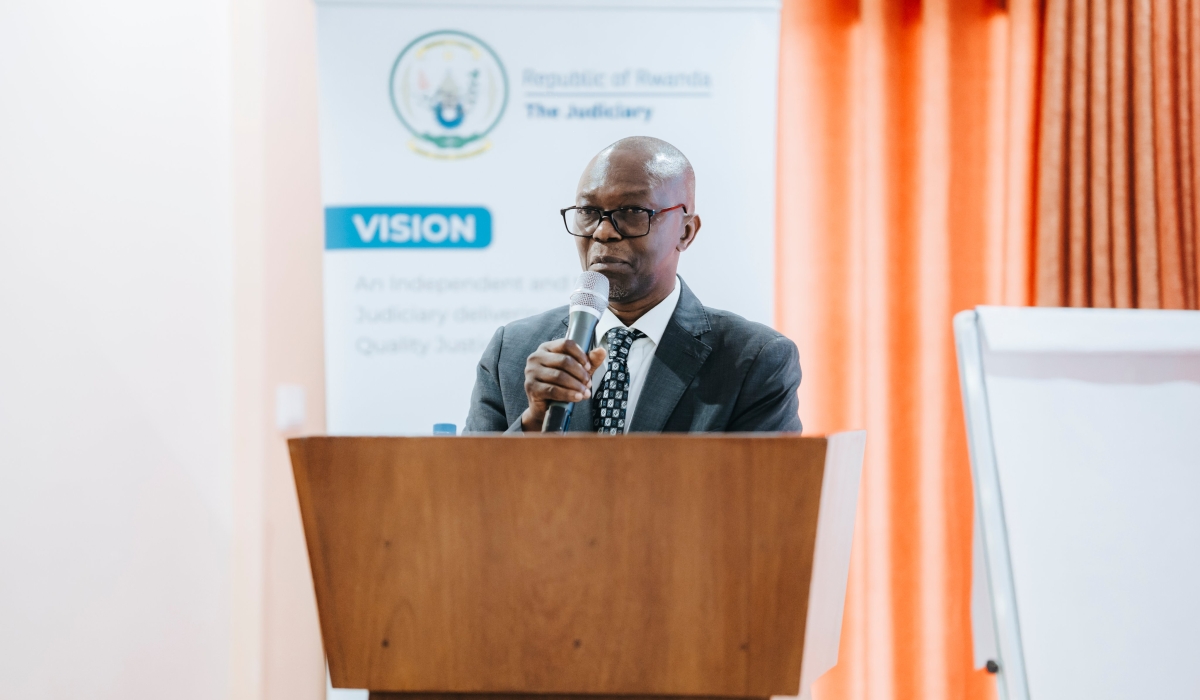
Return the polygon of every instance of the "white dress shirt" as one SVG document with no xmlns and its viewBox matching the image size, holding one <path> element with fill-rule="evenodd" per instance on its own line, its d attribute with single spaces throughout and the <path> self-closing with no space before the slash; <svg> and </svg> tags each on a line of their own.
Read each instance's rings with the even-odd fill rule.
<svg viewBox="0 0 1200 700">
<path fill-rule="evenodd" d="M 637 339 L 632 345 L 627 359 L 630 382 L 624 432 L 628 432 L 653 358 L 667 326 L 676 308 L 681 292 L 680 280 L 676 277 L 675 287 L 669 296 L 647 312 L 627 328 L 640 330 L 647 337 Z M 608 307 L 598 322 L 595 333 L 602 347 L 609 352 L 609 343 L 606 335 L 611 328 L 626 327 Z M 607 359 L 597 369 L 592 378 L 592 391 L 599 389 L 608 364 Z"/>
</svg>

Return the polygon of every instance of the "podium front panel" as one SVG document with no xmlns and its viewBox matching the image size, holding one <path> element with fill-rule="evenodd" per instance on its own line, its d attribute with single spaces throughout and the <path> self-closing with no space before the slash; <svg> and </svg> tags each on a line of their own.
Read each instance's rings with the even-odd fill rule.
<svg viewBox="0 0 1200 700">
<path fill-rule="evenodd" d="M 826 448 L 826 439 L 788 436 L 580 436 L 401 438 L 304 437 L 289 441 L 318 602 L 323 637 L 333 685 L 390 692 L 590 694 L 759 697 L 797 694 Z"/>
</svg>

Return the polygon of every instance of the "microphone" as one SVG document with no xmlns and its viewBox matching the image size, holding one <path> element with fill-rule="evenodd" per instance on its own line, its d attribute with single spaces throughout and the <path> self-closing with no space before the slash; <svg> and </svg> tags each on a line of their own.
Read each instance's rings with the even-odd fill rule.
<svg viewBox="0 0 1200 700">
<path fill-rule="evenodd" d="M 570 306 L 568 327 L 566 338 L 575 342 L 585 354 L 591 350 L 596 326 L 608 304 L 609 290 L 609 280 L 600 273 L 585 271 L 579 276 L 575 290 L 570 294 Z M 565 432 L 568 428 L 574 403 L 556 401 L 549 403 L 541 432 Z"/>
</svg>

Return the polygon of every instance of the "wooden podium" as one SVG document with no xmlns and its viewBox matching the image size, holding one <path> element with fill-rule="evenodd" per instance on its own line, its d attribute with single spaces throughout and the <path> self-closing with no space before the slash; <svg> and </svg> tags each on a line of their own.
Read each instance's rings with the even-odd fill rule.
<svg viewBox="0 0 1200 700">
<path fill-rule="evenodd" d="M 865 433 L 855 432 L 820 438 L 762 435 L 509 436 L 393 438 L 309 437 L 289 441 L 331 679 L 334 687 L 370 689 L 373 700 L 472 700 L 469 696 L 602 696 L 762 698 L 803 692 L 836 661 Z"/>
</svg>

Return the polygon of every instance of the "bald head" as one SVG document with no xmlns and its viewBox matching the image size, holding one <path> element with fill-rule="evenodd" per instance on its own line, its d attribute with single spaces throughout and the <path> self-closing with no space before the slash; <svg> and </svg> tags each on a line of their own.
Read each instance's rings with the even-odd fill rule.
<svg viewBox="0 0 1200 700">
<path fill-rule="evenodd" d="M 641 170 L 650 185 L 655 188 L 679 188 L 684 197 L 688 212 L 694 212 L 695 186 L 695 176 L 691 163 L 679 149 L 664 140 L 648 136 L 631 136 L 619 140 L 602 150 L 590 161 L 581 178 L 581 190 L 585 179 L 606 176 L 613 168 Z"/>
<path fill-rule="evenodd" d="M 576 206 L 613 212 L 617 219 L 600 218 L 590 236 L 576 237 L 582 268 L 603 273 L 610 280 L 610 307 L 627 324 L 674 291 L 679 255 L 690 246 L 700 228 L 700 220 L 695 211 L 695 176 L 690 162 L 678 148 L 658 138 L 635 136 L 622 139 L 608 146 L 591 159 L 580 178 L 576 194 Z M 651 213 L 648 232 L 637 214 L 628 214 L 630 210 Z M 635 226 L 641 230 L 617 231 L 623 225 Z M 620 225 L 619 221 L 638 222 Z M 616 215 L 618 209 L 627 213 Z"/>
</svg>

